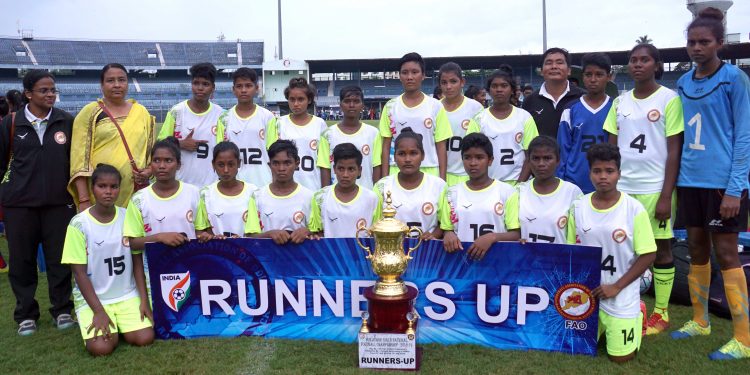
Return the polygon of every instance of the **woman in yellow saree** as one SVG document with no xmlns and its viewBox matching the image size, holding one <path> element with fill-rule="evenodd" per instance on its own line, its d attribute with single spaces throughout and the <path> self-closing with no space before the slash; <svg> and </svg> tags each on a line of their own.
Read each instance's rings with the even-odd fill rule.
<svg viewBox="0 0 750 375">
<path fill-rule="evenodd" d="M 72 135 L 70 180 L 67 187 L 78 206 L 78 210 L 82 211 L 91 206 L 93 199 L 91 193 L 90 178 L 98 163 L 104 163 L 112 165 L 119 170 L 122 176 L 119 196 L 116 202 L 117 206 L 126 207 L 134 191 L 134 183 L 141 184 L 147 183 L 151 173 L 148 168 L 150 151 L 155 140 L 155 120 L 143 106 L 130 99 L 126 99 L 128 87 L 128 79 L 125 67 L 119 64 L 113 63 L 107 65 L 102 69 L 101 80 L 103 99 L 86 105 L 75 118 Z M 102 109 L 101 105 L 105 106 L 120 127 L 127 143 L 127 147 L 117 128 L 108 114 Z M 136 166 L 140 172 L 134 172 L 126 147 L 129 148 Z"/>
</svg>

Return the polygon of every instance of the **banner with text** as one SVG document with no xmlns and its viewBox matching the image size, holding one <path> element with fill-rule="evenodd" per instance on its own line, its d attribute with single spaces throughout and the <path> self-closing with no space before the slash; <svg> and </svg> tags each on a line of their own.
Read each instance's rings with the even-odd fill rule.
<svg viewBox="0 0 750 375">
<path fill-rule="evenodd" d="M 310 240 L 300 245 L 276 245 L 271 240 L 242 238 L 200 244 L 194 241 L 175 249 L 161 244 L 147 244 L 146 248 L 157 337 L 164 339 L 215 336 L 263 336 L 271 338 L 310 339 L 355 342 L 361 323 L 361 313 L 367 309 L 363 289 L 372 285 L 377 277 L 354 239 L 332 239 Z M 441 241 L 427 241 L 421 246 L 408 265 L 404 279 L 420 291 L 416 303 L 420 318 L 417 334 L 417 343 L 474 344 L 501 349 L 530 349 L 595 355 L 598 314 L 598 305 L 590 292 L 600 283 L 601 248 L 533 243 L 495 243 L 481 261 L 470 260 L 464 251 L 450 254 L 445 252 Z"/>
</svg>

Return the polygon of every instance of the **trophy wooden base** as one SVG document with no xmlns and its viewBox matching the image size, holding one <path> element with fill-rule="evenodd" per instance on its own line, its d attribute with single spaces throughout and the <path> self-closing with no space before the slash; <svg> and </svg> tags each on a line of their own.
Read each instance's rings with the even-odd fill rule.
<svg viewBox="0 0 750 375">
<path fill-rule="evenodd" d="M 395 296 L 381 296 L 374 293 L 373 288 L 366 288 L 363 295 L 368 301 L 368 309 L 369 317 L 367 326 L 371 333 L 405 333 L 408 327 L 408 322 L 406 318 L 406 314 L 414 309 L 414 303 L 418 295 L 417 289 L 408 285 L 406 294 Z"/>
</svg>

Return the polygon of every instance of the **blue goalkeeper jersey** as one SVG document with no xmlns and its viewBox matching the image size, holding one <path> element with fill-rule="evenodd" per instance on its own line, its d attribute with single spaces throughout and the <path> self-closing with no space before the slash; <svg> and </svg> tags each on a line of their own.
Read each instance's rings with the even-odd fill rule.
<svg viewBox="0 0 750 375">
<path fill-rule="evenodd" d="M 607 143 L 609 134 L 603 130 L 603 126 L 612 105 L 612 99 L 607 97 L 604 103 L 597 109 L 592 108 L 581 98 L 575 101 L 563 111 L 557 136 L 557 141 L 560 148 L 560 163 L 557 170 L 557 176 L 562 179 L 578 186 L 585 195 L 595 190 L 589 176 L 589 165 L 585 155 L 587 151 L 594 143 Z"/>
<path fill-rule="evenodd" d="M 750 169 L 750 161 L 747 156 L 750 151 L 750 83 L 747 75 L 735 66 L 723 63 L 716 72 L 710 76 L 699 79 L 694 78 L 695 68 L 684 74 L 677 82 L 678 92 L 682 100 L 685 124 L 684 142 L 677 186 L 688 187 L 726 189 L 726 194 L 737 197 L 741 196 L 743 190 L 748 189 L 748 173 Z"/>
</svg>

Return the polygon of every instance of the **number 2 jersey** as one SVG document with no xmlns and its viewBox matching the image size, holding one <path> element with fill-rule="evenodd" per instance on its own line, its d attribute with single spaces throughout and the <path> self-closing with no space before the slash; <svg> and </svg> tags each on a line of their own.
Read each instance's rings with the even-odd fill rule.
<svg viewBox="0 0 750 375">
<path fill-rule="evenodd" d="M 237 179 L 259 186 L 262 186 L 271 182 L 271 174 L 268 165 L 268 157 L 265 139 L 268 126 L 275 118 L 272 112 L 256 104 L 253 114 L 246 118 L 240 117 L 236 111 L 236 106 L 223 112 L 218 121 L 217 142 L 224 140 L 234 142 L 240 150 L 241 167 L 237 175 Z"/>
<path fill-rule="evenodd" d="M 463 100 L 459 107 L 452 111 L 446 110 L 447 117 L 450 123 L 453 135 L 447 142 L 447 172 L 459 176 L 467 176 L 464 166 L 460 150 L 460 145 L 461 141 L 466 134 L 471 120 L 475 115 L 485 108 L 477 101 L 463 96 Z"/>
<path fill-rule="evenodd" d="M 690 70 L 677 81 L 678 91 L 682 101 L 686 127 L 677 186 L 705 188 L 725 189 L 728 195 L 739 197 L 744 189 L 748 189 L 748 173 L 750 166 L 748 158 L 750 151 L 750 82 L 746 74 L 733 65 L 723 63 L 713 75 L 699 79 L 695 79 L 695 69 Z"/>
<path fill-rule="evenodd" d="M 301 126 L 294 123 L 290 120 L 290 115 L 286 115 L 271 122 L 268 128 L 266 145 L 268 149 L 276 140 L 281 139 L 294 141 L 298 149 L 300 160 L 300 164 L 299 168 L 294 175 L 294 180 L 308 189 L 315 192 L 321 188 L 321 180 L 319 167 L 319 158 L 329 158 L 327 145 L 319 144 L 327 141 L 323 135 L 327 128 L 325 121 L 316 116 L 312 116 L 307 124 Z"/>
<path fill-rule="evenodd" d="M 574 184 L 560 180 L 557 188 L 549 194 L 540 194 L 534 189 L 533 180 L 517 185 L 518 189 L 508 201 L 509 209 L 512 205 L 518 215 L 521 231 L 521 238 L 534 242 L 565 244 L 568 215 L 572 202 L 582 196 L 581 190 Z"/>
<path fill-rule="evenodd" d="M 391 191 L 392 206 L 396 211 L 395 218 L 404 222 L 410 227 L 415 226 L 421 228 L 423 232 L 433 232 L 438 227 L 438 207 L 440 196 L 447 183 L 438 177 L 423 172 L 423 178 L 419 186 L 413 189 L 406 189 L 399 184 L 397 174 L 384 177 L 375 184 L 374 191 L 378 196 L 380 202 L 377 218 L 381 217 L 382 211 L 386 206 L 387 193 Z"/>
<path fill-rule="evenodd" d="M 679 134 L 684 130 L 682 105 L 679 96 L 673 91 L 661 85 L 657 90 L 648 97 L 643 99 L 636 98 L 632 89 L 615 99 L 604 123 L 604 130 L 618 137 L 618 144 L 621 155 L 621 177 L 618 183 L 618 190 L 631 194 L 645 194 L 660 193 L 663 186 L 668 155 L 667 144 L 667 137 Z"/>
<path fill-rule="evenodd" d="M 102 305 L 117 303 L 138 296 L 133 273 L 132 258 L 129 247 L 123 236 L 123 227 L 125 219 L 125 208 L 116 207 L 115 215 L 112 221 L 108 223 L 101 223 L 91 215 L 88 209 L 74 216 L 67 228 L 61 264 L 86 264 L 86 273 L 92 284 L 95 293 Z M 75 308 L 77 312 L 88 306 L 77 284 L 74 283 L 73 295 Z"/>
<path fill-rule="evenodd" d="M 481 235 L 492 232 L 501 233 L 511 230 L 518 229 L 518 213 L 514 211 L 514 207 L 507 207 L 508 200 L 515 191 L 511 185 L 494 179 L 492 184 L 481 190 L 469 190 L 467 183 L 463 182 L 447 188 L 441 196 L 440 207 L 440 223 L 441 229 L 454 231 L 461 242 L 472 242 Z"/>
<path fill-rule="evenodd" d="M 217 123 L 224 109 L 218 105 L 209 101 L 209 109 L 202 113 L 194 113 L 188 105 L 188 99 L 172 107 L 168 113 L 158 136 L 159 140 L 172 136 L 180 140 L 186 139 L 192 133 L 192 139 L 207 141 L 199 145 L 195 152 L 181 150 L 181 165 L 176 178 L 181 181 L 198 186 L 205 186 L 216 180 L 217 176 L 212 166 L 213 149 L 216 145 Z"/>
<path fill-rule="evenodd" d="M 601 210 L 594 207 L 591 200 L 594 193 L 590 193 L 574 201 L 569 213 L 567 227 L 567 243 L 602 248 L 601 285 L 614 284 L 631 268 L 638 256 L 657 251 L 647 211 L 639 201 L 622 192 L 617 203 L 608 209 Z M 600 306 L 603 311 L 614 317 L 627 319 L 637 317 L 640 311 L 640 290 L 639 279 L 637 278 L 620 292 L 616 297 L 600 300 Z"/>
</svg>

